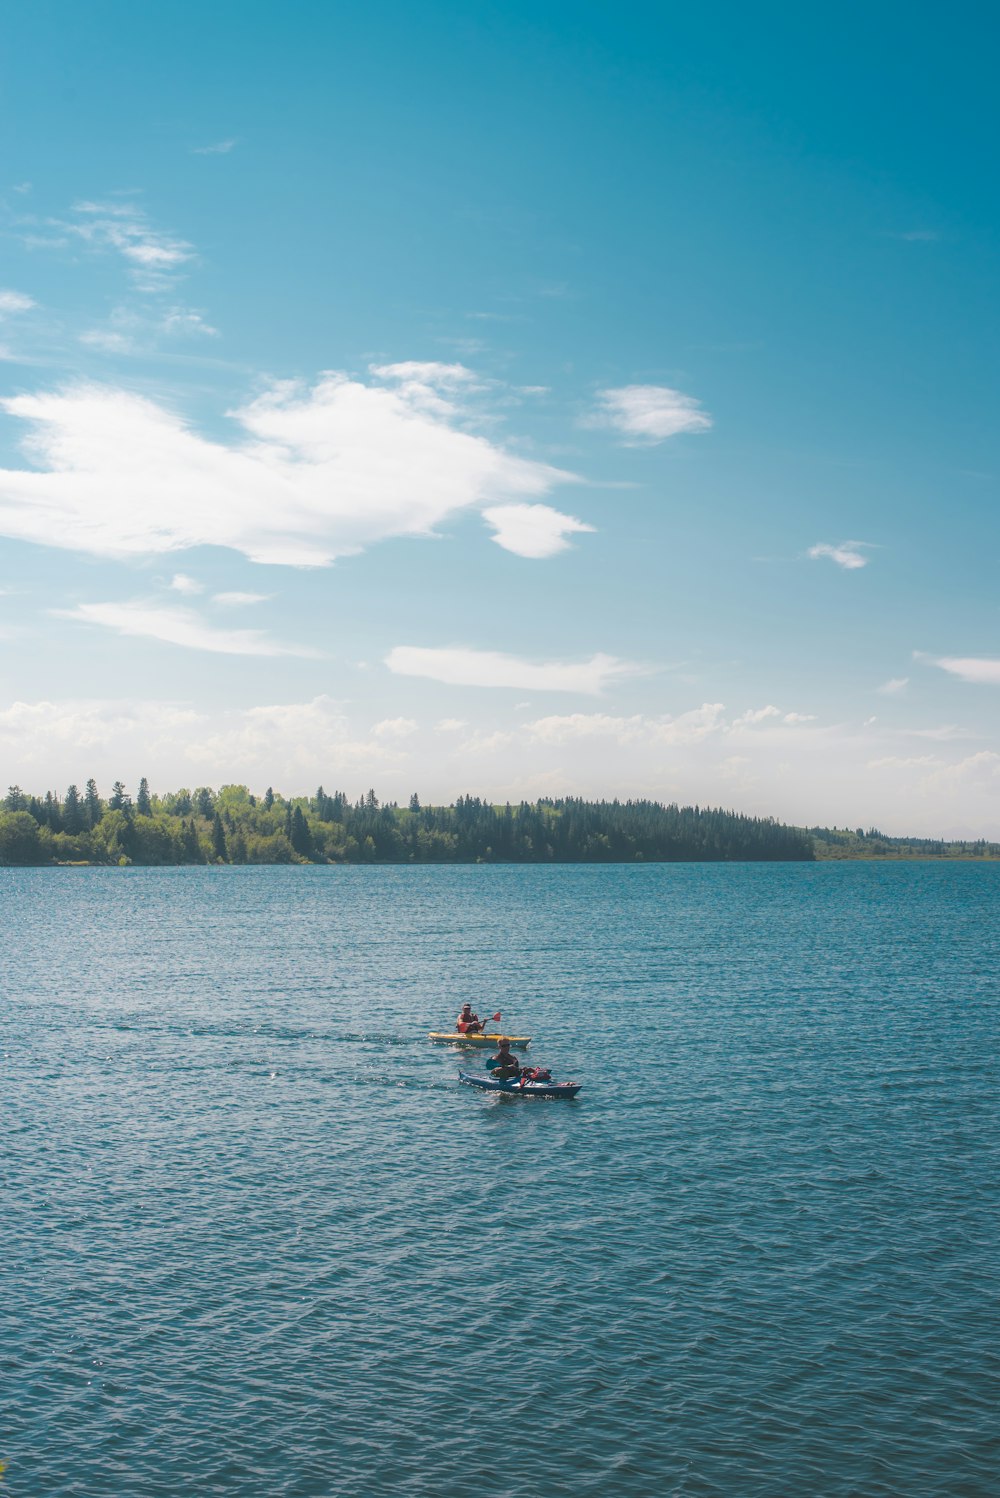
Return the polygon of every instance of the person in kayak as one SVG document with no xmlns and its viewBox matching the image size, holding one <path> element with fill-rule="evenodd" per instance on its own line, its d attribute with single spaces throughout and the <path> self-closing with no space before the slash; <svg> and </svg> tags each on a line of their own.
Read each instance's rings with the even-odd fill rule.
<svg viewBox="0 0 1000 1498">
<path fill-rule="evenodd" d="M 483 1026 L 478 1015 L 472 1011 L 470 1003 L 465 1003 L 456 1021 L 456 1029 L 458 1033 L 467 1034 L 476 1034 L 482 1032 Z"/>
<path fill-rule="evenodd" d="M 517 1078 L 520 1074 L 521 1069 L 520 1064 L 516 1058 L 511 1052 L 509 1039 L 505 1037 L 499 1041 L 498 1052 L 496 1056 L 490 1058 L 487 1065 L 492 1074 L 502 1080 Z"/>
</svg>

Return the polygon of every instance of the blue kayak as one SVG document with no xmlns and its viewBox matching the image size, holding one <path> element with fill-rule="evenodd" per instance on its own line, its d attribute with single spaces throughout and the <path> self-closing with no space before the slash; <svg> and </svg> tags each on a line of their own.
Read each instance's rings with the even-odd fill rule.
<svg viewBox="0 0 1000 1498">
<path fill-rule="evenodd" d="M 459 1079 L 463 1084 L 494 1092 L 499 1092 L 515 1096 L 552 1097 L 574 1098 L 580 1089 L 580 1084 L 526 1081 L 523 1086 L 518 1079 L 503 1080 L 493 1077 L 460 1072 Z"/>
</svg>

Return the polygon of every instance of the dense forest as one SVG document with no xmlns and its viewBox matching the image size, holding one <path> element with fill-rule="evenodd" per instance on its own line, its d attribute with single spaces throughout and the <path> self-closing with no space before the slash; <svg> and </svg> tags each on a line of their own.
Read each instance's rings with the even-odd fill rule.
<svg viewBox="0 0 1000 1498">
<path fill-rule="evenodd" d="M 373 790 L 353 803 L 341 791 L 329 796 L 321 786 L 313 797 L 286 798 L 269 789 L 259 798 L 239 784 L 154 795 L 143 778 L 134 797 L 117 781 L 106 801 L 90 779 L 82 792 L 72 784 L 62 798 L 50 791 L 40 798 L 10 786 L 0 809 L 0 864 L 39 865 L 92 863 L 106 865 L 357 863 L 582 862 L 809 860 L 814 856 L 809 835 L 776 822 L 720 810 L 636 801 L 588 802 L 572 798 L 498 806 L 473 796 L 460 797 L 450 806 L 423 806 L 415 794 L 406 806 L 380 803 Z"/>
</svg>

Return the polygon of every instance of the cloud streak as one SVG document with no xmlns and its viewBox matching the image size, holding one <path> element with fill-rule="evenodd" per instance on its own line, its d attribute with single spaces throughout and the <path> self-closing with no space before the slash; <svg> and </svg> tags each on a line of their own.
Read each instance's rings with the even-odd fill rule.
<svg viewBox="0 0 1000 1498">
<path fill-rule="evenodd" d="M 394 674 L 432 679 L 447 685 L 582 693 L 588 695 L 599 695 L 611 682 L 644 673 L 644 667 L 600 653 L 583 662 L 536 662 L 503 653 L 465 648 L 428 648 L 397 646 L 386 656 L 385 663 Z"/>
<path fill-rule="evenodd" d="M 162 554 L 200 545 L 226 546 L 259 563 L 320 567 L 391 537 L 428 537 L 456 513 L 472 508 L 517 506 L 542 497 L 574 476 L 545 463 L 520 458 L 489 438 L 463 429 L 473 414 L 464 397 L 475 381 L 461 366 L 407 365 L 384 366 L 372 384 L 334 372 L 310 388 L 288 383 L 273 385 L 254 401 L 230 413 L 237 430 L 230 443 L 204 438 L 167 407 L 119 388 L 93 385 L 8 398 L 0 407 L 31 428 L 24 448 L 35 467 L 0 471 L 0 535 L 115 558 Z M 507 549 L 534 546 L 533 556 L 557 550 L 558 533 L 577 531 L 583 523 L 547 510 L 543 518 L 501 513 Z"/>
<path fill-rule="evenodd" d="M 308 647 L 283 645 L 270 639 L 263 631 L 250 629 L 222 630 L 205 622 L 193 610 L 181 607 L 160 607 L 137 601 L 130 602 L 82 604 L 72 609 L 50 611 L 57 617 L 111 629 L 124 636 L 147 638 L 189 649 L 223 654 L 265 657 L 292 656 L 318 658 L 320 653 Z"/>
<path fill-rule="evenodd" d="M 139 289 L 147 291 L 161 291 L 171 285 L 176 272 L 195 258 L 195 248 L 188 242 L 153 227 L 144 213 L 134 203 L 82 201 L 74 204 L 74 219 L 56 223 L 56 227 L 77 237 L 94 250 L 111 250 L 124 258 Z"/>
<path fill-rule="evenodd" d="M 971 657 L 930 658 L 930 663 L 968 683 L 980 685 L 1000 685 L 1000 659 Z"/>
</svg>

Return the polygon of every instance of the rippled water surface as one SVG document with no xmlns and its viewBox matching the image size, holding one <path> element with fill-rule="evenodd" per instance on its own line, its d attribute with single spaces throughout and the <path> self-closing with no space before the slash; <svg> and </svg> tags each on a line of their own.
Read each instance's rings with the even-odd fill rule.
<svg viewBox="0 0 1000 1498">
<path fill-rule="evenodd" d="M 0 1391 L 5 1492 L 16 1498 L 176 1495 L 537 1495 L 949 1495 L 997 1494 L 998 1121 L 996 1070 L 1000 865 L 845 865 L 0 871 L 3 1056 Z M 448 1027 L 464 998 L 535 1038 L 531 1056 L 585 1085 L 576 1102 L 497 1098 L 457 1086 L 458 1054 L 426 1044 L 427 1029 Z"/>
</svg>

